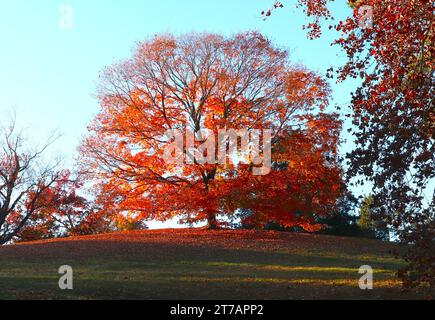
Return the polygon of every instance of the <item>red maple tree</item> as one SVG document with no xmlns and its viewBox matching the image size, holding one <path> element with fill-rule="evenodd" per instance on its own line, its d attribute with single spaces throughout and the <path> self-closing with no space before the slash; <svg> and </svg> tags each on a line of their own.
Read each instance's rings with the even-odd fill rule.
<svg viewBox="0 0 435 320">
<path fill-rule="evenodd" d="M 435 194 L 433 188 L 435 173 L 435 111 L 433 98 L 434 92 L 434 2 L 429 0 L 353 0 L 347 2 L 353 11 L 350 17 L 330 27 L 340 32 L 335 44 L 340 46 L 348 57 L 347 63 L 336 70 L 339 82 L 349 78 L 361 78 L 361 84 L 353 93 L 351 107 L 356 147 L 350 154 L 349 177 L 362 177 L 374 184 L 372 209 L 374 217 L 384 224 L 392 227 L 404 245 L 413 247 L 404 257 L 410 264 L 400 272 L 407 285 L 427 283 L 435 287 L 435 241 Z M 314 19 L 308 26 L 311 30 L 308 36 L 315 38 L 321 35 L 321 20 L 331 18 L 327 0 L 298 0 L 298 4 Z M 284 3 L 276 2 L 274 8 L 282 8 Z M 364 183 L 361 178 L 356 184 Z M 269 10 L 264 15 L 271 15 Z"/>
<path fill-rule="evenodd" d="M 335 115 L 323 113 L 331 91 L 321 76 L 302 67 L 291 64 L 287 52 L 272 45 L 268 39 L 254 31 L 226 38 L 216 34 L 191 34 L 179 37 L 168 35 L 157 36 L 138 45 L 131 59 L 107 68 L 103 73 L 99 89 L 101 112 L 89 127 L 90 133 L 82 145 L 83 170 L 97 179 L 103 194 L 111 194 L 110 207 L 121 213 L 133 213 L 140 219 L 166 220 L 177 216 L 185 223 L 207 221 L 209 228 L 216 228 L 225 223 L 225 218 L 242 208 L 250 210 L 252 220 L 259 224 L 273 221 L 286 226 L 299 226 L 308 230 L 317 229 L 314 216 L 324 214 L 340 194 L 340 170 L 337 163 L 337 151 L 340 123 Z M 251 132 L 256 129 L 271 129 L 272 167 L 269 175 L 253 175 L 256 165 L 251 160 L 242 165 L 228 159 L 227 164 L 212 162 L 203 164 L 197 159 L 210 154 L 194 155 L 189 164 L 165 163 L 165 151 L 172 140 L 162 138 L 168 129 L 184 132 L 189 130 L 199 136 L 205 128 L 217 137 L 220 129 L 245 129 Z M 183 155 L 189 151 L 186 143 L 182 144 Z"/>
</svg>

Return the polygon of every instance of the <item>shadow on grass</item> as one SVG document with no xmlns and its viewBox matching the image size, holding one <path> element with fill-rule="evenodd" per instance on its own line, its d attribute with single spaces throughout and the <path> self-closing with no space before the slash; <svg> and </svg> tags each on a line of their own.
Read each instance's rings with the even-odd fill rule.
<svg viewBox="0 0 435 320">
<path fill-rule="evenodd" d="M 313 250 L 284 251 L 274 252 L 244 249 L 219 248 L 202 245 L 184 245 L 180 244 L 131 242 L 127 244 L 114 241 L 96 242 L 81 241 L 77 243 L 70 243 L 39 245 L 22 247 L 16 246 L 0 249 L 0 298 L 41 299 L 319 299 L 354 299 L 403 298 L 400 292 L 400 284 L 394 276 L 394 270 L 402 263 L 385 255 L 372 255 L 366 252 L 359 254 L 324 252 Z M 375 290 L 369 294 L 358 289 L 358 268 L 364 264 L 370 264 L 375 270 Z M 59 291 L 57 284 L 58 278 L 57 269 L 64 264 L 74 267 L 74 291 Z"/>
</svg>

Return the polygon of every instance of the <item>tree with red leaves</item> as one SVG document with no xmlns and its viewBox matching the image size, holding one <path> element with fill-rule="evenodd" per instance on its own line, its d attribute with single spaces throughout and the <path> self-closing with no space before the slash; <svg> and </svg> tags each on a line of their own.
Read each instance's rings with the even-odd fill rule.
<svg viewBox="0 0 435 320">
<path fill-rule="evenodd" d="M 339 82 L 349 78 L 361 78 L 362 85 L 353 93 L 352 103 L 354 131 L 356 147 L 350 154 L 350 177 L 364 177 L 374 185 L 372 213 L 384 225 L 391 225 L 405 246 L 412 245 L 404 257 L 410 264 L 400 272 L 407 286 L 423 283 L 435 287 L 435 194 L 433 188 L 435 176 L 435 142 L 434 73 L 434 3 L 428 0 L 353 0 L 348 3 L 353 9 L 352 16 L 336 24 L 335 29 L 341 33 L 335 44 L 341 46 L 348 58 L 348 62 L 337 70 Z M 326 0 L 299 0 L 306 13 L 314 18 L 309 36 L 314 38 L 320 36 L 320 19 L 331 17 Z M 282 3 L 276 3 L 275 8 L 283 7 Z M 356 184 L 363 183 L 361 178 Z"/>
<path fill-rule="evenodd" d="M 105 193 L 105 197 L 97 195 L 94 200 L 84 187 L 82 177 L 75 177 L 70 171 L 64 171 L 59 174 L 58 180 L 43 193 L 38 200 L 39 208 L 33 213 L 24 227 L 16 235 L 13 240 L 16 242 L 23 242 L 46 239 L 83 235 L 98 234 L 129 229 L 135 229 L 144 228 L 144 226 L 121 216 L 117 216 L 109 207 L 111 202 Z M 97 189 L 93 188 L 94 194 Z"/>
<path fill-rule="evenodd" d="M 41 195 L 38 200 L 38 209 L 32 214 L 27 223 L 13 239 L 17 242 L 22 242 L 53 238 L 78 234 L 76 231 L 82 223 L 87 212 L 87 200 L 77 194 L 78 185 L 77 181 L 71 180 L 71 173 L 67 171 L 60 173 L 57 181 L 51 186 L 46 189 Z"/>
<path fill-rule="evenodd" d="M 340 124 L 335 115 L 323 113 L 331 91 L 324 79 L 315 73 L 290 63 L 287 52 L 273 46 L 268 39 L 254 31 L 226 38 L 216 34 L 191 34 L 179 37 L 169 35 L 157 36 L 138 45 L 131 59 L 108 68 L 104 71 L 99 91 L 101 111 L 89 128 L 90 134 L 81 147 L 85 173 L 96 178 L 103 194 L 111 194 L 110 207 L 120 213 L 136 215 L 138 219 L 151 219 L 166 220 L 178 216 L 184 224 L 205 221 L 212 230 L 225 224 L 220 217 L 229 217 L 241 208 L 249 208 L 253 214 L 251 218 L 260 224 L 272 221 L 288 226 L 296 225 L 311 231 L 319 226 L 313 226 L 315 215 L 324 214 L 326 208 L 334 203 L 340 192 L 340 170 L 337 163 L 337 149 Z M 195 147 L 204 142 L 205 130 L 211 135 L 217 137 L 220 129 L 247 130 L 251 134 L 258 129 L 268 129 L 272 132 L 270 141 L 272 152 L 270 174 L 254 175 L 257 164 L 249 157 L 243 164 L 234 161 L 234 157 L 246 157 L 242 154 L 234 154 L 223 163 L 213 160 L 203 164 L 200 159 L 215 155 L 202 150 L 199 154 L 190 150 L 186 142 L 182 141 L 178 151 L 187 155 L 184 162 L 175 164 L 165 162 L 166 148 L 174 142 L 174 137 L 164 137 L 167 130 L 192 131 L 195 138 Z M 236 140 L 236 146 L 243 142 Z"/>
<path fill-rule="evenodd" d="M 55 137 L 48 139 L 47 143 L 37 148 L 29 147 L 22 131 L 19 131 L 16 126 L 16 122 L 14 117 L 6 127 L 0 127 L 0 142 L 1 146 L 0 153 L 0 245 L 7 243 L 13 240 L 17 235 L 43 206 L 41 200 L 49 188 L 59 179 L 60 175 L 56 168 L 57 164 L 47 163 L 42 160 L 42 155 L 47 148 L 53 143 Z"/>
</svg>

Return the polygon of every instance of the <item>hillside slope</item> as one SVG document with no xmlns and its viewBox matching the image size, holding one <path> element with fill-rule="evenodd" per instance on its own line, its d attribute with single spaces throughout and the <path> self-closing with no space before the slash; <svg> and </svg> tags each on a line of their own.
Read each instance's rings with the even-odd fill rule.
<svg viewBox="0 0 435 320">
<path fill-rule="evenodd" d="M 256 231 L 207 231 L 198 229 L 140 231 L 27 243 L 0 247 L 0 298 L 41 299 L 253 299 L 359 299 L 390 299 L 413 298 L 417 296 L 401 294 L 399 281 L 393 276 L 400 263 L 389 254 L 393 245 L 372 240 L 303 234 Z M 374 291 L 361 291 L 358 286 L 358 270 L 361 265 L 371 265 L 375 270 Z M 71 265 L 74 271 L 74 291 L 61 291 L 58 287 L 58 268 L 63 265 Z"/>
</svg>

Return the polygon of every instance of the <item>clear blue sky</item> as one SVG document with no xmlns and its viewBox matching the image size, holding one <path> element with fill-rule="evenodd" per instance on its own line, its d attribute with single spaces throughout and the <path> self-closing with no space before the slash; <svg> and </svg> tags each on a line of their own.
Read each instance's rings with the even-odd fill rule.
<svg viewBox="0 0 435 320">
<path fill-rule="evenodd" d="M 98 105 L 93 96 L 97 74 L 103 67 L 128 56 L 135 42 L 161 32 L 183 33 L 193 31 L 206 31 L 227 34 L 248 30 L 259 30 L 280 46 L 290 49 L 294 61 L 302 63 L 310 68 L 324 73 L 328 67 L 340 65 L 345 59 L 338 47 L 329 46 L 335 35 L 328 30 L 322 39 L 314 41 L 308 40 L 301 26 L 306 20 L 300 10 L 289 4 L 264 22 L 259 12 L 273 4 L 273 0 L 163 0 L 159 1 L 143 0 L 70 0 L 59 1 L 51 0 L 13 0 L 0 3 L 0 118 L 14 107 L 21 123 L 26 126 L 34 139 L 41 139 L 53 129 L 60 129 L 64 136 L 51 151 L 64 157 L 69 161 L 74 156 L 81 137 L 86 131 L 86 126 L 98 110 Z M 62 30 L 59 26 L 59 7 L 66 4 L 73 8 L 73 30 Z M 350 100 L 350 83 L 333 85 L 335 103 L 343 104 Z M 335 17 L 344 17 L 350 13 L 345 0 L 339 0 L 332 6 Z M 342 149 L 347 151 L 351 145 L 347 144 Z"/>
</svg>

